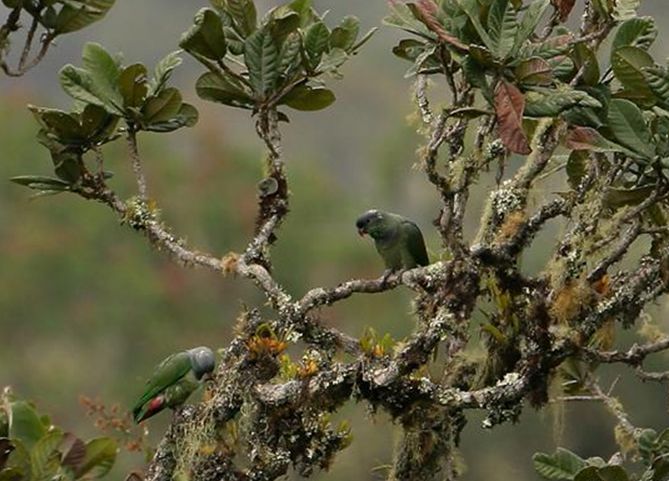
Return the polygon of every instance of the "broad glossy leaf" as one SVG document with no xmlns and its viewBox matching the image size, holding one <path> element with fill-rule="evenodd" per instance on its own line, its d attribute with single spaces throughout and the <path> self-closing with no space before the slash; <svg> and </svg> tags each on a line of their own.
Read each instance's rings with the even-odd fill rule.
<svg viewBox="0 0 669 481">
<path fill-rule="evenodd" d="M 621 24 L 616 33 L 613 40 L 611 49 L 613 53 L 619 48 L 625 46 L 637 47 L 646 50 L 650 47 L 657 37 L 658 31 L 653 17 L 636 17 L 625 21 Z"/>
<path fill-rule="evenodd" d="M 106 107 L 105 102 L 100 98 L 92 77 L 88 71 L 67 64 L 60 70 L 59 75 L 61 86 L 68 95 L 75 99 L 85 103 L 97 105 L 102 107 Z"/>
<path fill-rule="evenodd" d="M 539 24 L 545 12 L 549 5 L 550 0 L 534 0 L 526 10 L 518 29 L 515 40 L 514 47 L 511 53 L 513 55 L 532 34 Z"/>
<path fill-rule="evenodd" d="M 143 103 L 148 93 L 147 76 L 147 71 L 144 65 L 138 63 L 125 67 L 121 72 L 118 82 L 118 86 L 123 102 L 124 109 L 140 107 Z"/>
<path fill-rule="evenodd" d="M 40 439 L 35 444 L 31 450 L 30 455 L 32 468 L 31 470 L 32 474 L 36 479 L 40 479 L 56 473 L 50 473 L 54 466 L 59 466 L 59 456 L 57 449 L 63 438 L 63 432 L 57 429 L 53 429 Z"/>
<path fill-rule="evenodd" d="M 209 8 L 203 8 L 195 14 L 194 24 L 190 29 L 181 36 L 179 46 L 190 53 L 202 56 L 211 60 L 219 60 L 225 57 L 227 50 L 226 45 L 226 41 L 223 30 L 223 25 L 219 16 L 215 11 Z"/>
<path fill-rule="evenodd" d="M 602 107 L 600 102 L 582 90 L 576 90 L 564 85 L 556 89 L 536 88 L 532 91 L 526 92 L 526 98 L 525 115 L 532 117 L 552 117 L 558 115 L 568 109 L 576 107 L 588 107 L 597 108 Z"/>
<path fill-rule="evenodd" d="M 442 23 L 435 17 L 438 9 L 436 4 L 431 0 L 419 0 L 415 2 L 409 2 L 406 5 L 413 14 L 415 18 L 425 25 L 428 31 L 436 35 L 437 38 L 460 50 L 467 50 L 468 46 L 463 43 L 456 37 L 447 31 Z M 366 41 L 366 37 L 357 45 L 352 49 L 355 50 Z"/>
<path fill-rule="evenodd" d="M 90 42 L 84 45 L 82 57 L 83 68 L 87 70 L 91 76 L 92 81 L 97 94 L 105 103 L 114 107 L 120 110 L 122 105 L 122 99 L 117 87 L 119 77 L 121 72 L 119 59 L 113 57 L 99 44 Z"/>
<path fill-rule="evenodd" d="M 269 31 L 265 29 L 260 29 L 247 38 L 245 42 L 244 60 L 249 71 L 249 80 L 258 98 L 264 98 L 274 90 L 279 73 L 279 53 L 277 48 Z"/>
<path fill-rule="evenodd" d="M 253 108 L 254 103 L 250 96 L 245 91 L 242 86 L 232 79 L 223 77 L 211 72 L 209 72 L 202 75 L 196 82 L 196 91 L 198 95 L 202 99 L 242 108 L 249 109 Z"/>
<path fill-rule="evenodd" d="M 497 58 L 504 59 L 510 53 L 514 46 L 515 38 L 518 28 L 518 23 L 516 19 L 516 10 L 512 3 L 508 0 L 495 0 L 491 6 L 488 15 L 487 27 L 490 38 L 494 45 L 494 52 Z"/>
<path fill-rule="evenodd" d="M 669 73 L 661 67 L 655 66 L 652 67 L 644 68 L 643 73 L 648 83 L 648 85 L 653 92 L 665 105 L 669 105 Z"/>
<path fill-rule="evenodd" d="M 269 26 L 271 33 L 277 45 L 281 45 L 289 34 L 296 33 L 301 23 L 299 14 L 288 7 L 284 5 L 273 10 L 270 14 L 271 19 Z"/>
<path fill-rule="evenodd" d="M 556 452 L 552 455 L 544 453 L 536 453 L 533 457 L 533 462 L 535 470 L 542 476 L 547 479 L 554 481 L 571 481 L 580 470 L 585 467 L 585 461 L 575 454 L 570 451 L 563 448 L 558 448 Z"/>
<path fill-rule="evenodd" d="M 580 43 L 575 46 L 571 57 L 574 62 L 577 72 L 581 72 L 580 83 L 592 86 L 599 84 L 600 71 L 597 56 L 587 45 Z"/>
<path fill-rule="evenodd" d="M 85 137 L 82 135 L 80 125 L 75 116 L 67 112 L 56 109 L 51 109 L 29 105 L 28 107 L 31 111 L 38 122 L 48 133 L 56 137 L 60 142 L 68 144 L 78 144 L 85 141 Z"/>
<path fill-rule="evenodd" d="M 301 42 L 301 38 L 299 33 L 295 32 L 289 35 L 284 41 L 280 52 L 279 69 L 280 74 L 289 77 L 291 73 L 297 70 L 300 66 L 301 60 L 300 56 Z"/>
<path fill-rule="evenodd" d="M 480 17 L 482 9 L 476 0 L 456 0 L 458 4 L 466 14 L 478 35 L 485 46 L 491 51 L 495 51 L 496 44 L 489 35 L 487 28 L 483 25 Z"/>
<path fill-rule="evenodd" d="M 181 57 L 179 55 L 179 50 L 168 54 L 156 64 L 154 71 L 153 76 L 149 82 L 149 95 L 154 95 L 164 88 L 169 80 L 174 69 L 181 65 L 182 61 Z"/>
<path fill-rule="evenodd" d="M 54 33 L 58 35 L 79 30 L 103 18 L 107 12 L 114 4 L 115 0 L 89 0 L 79 7 L 67 4 L 62 7 L 54 21 Z"/>
<path fill-rule="evenodd" d="M 9 404 L 9 438 L 13 440 L 19 440 L 29 451 L 35 444 L 35 443 L 45 435 L 47 431 L 47 427 L 43 425 L 42 421 L 32 405 L 25 401 L 14 401 Z"/>
<path fill-rule="evenodd" d="M 317 68 L 317 71 L 322 72 L 336 72 L 338 68 L 346 62 L 349 58 L 347 53 L 343 50 L 338 48 L 334 48 L 325 54 L 323 56 L 320 63 Z"/>
<path fill-rule="evenodd" d="M 499 136 L 506 147 L 512 152 L 522 154 L 529 154 L 531 150 L 528 139 L 522 128 L 522 120 L 525 103 L 524 95 L 512 84 L 504 80 L 500 80 L 495 88 L 494 97 L 494 105 L 498 124 Z"/>
<path fill-rule="evenodd" d="M 320 62 L 322 56 L 327 50 L 329 46 L 329 42 L 330 32 L 323 22 L 317 22 L 310 26 L 306 31 L 304 35 L 304 48 L 310 68 L 314 69 Z"/>
<path fill-rule="evenodd" d="M 415 39 L 402 39 L 392 50 L 393 54 L 400 58 L 414 62 L 418 56 L 423 52 L 426 47 L 425 43 Z"/>
<path fill-rule="evenodd" d="M 51 151 L 52 160 L 54 167 L 54 171 L 58 177 L 72 185 L 77 184 L 82 176 L 80 153 L 68 150 L 59 152 Z"/>
<path fill-rule="evenodd" d="M 286 95 L 281 99 L 281 103 L 297 110 L 306 111 L 314 111 L 326 108 L 332 104 L 336 99 L 333 92 L 325 88 L 320 87 L 314 88 L 303 86 L 299 86 Z"/>
<path fill-rule="evenodd" d="M 332 30 L 329 41 L 331 48 L 338 48 L 347 52 L 350 51 L 355 44 L 359 33 L 359 18 L 352 16 L 348 16 L 343 19 L 339 25 Z"/>
<path fill-rule="evenodd" d="M 245 38 L 255 31 L 257 22 L 257 12 L 253 0 L 227 0 L 228 11 L 231 15 L 236 25 L 238 30 Z"/>
<path fill-rule="evenodd" d="M 637 47 L 627 46 L 623 46 L 614 51 L 612 55 L 612 68 L 615 75 L 619 82 L 628 90 L 634 93 L 634 97 L 638 99 L 644 99 L 652 102 L 653 94 L 644 74 L 644 69 L 654 65 L 652 57 L 645 51 Z"/>
<path fill-rule="evenodd" d="M 651 144 L 651 135 L 642 113 L 640 109 L 633 103 L 627 100 L 621 99 L 612 99 L 609 105 L 607 125 L 616 141 L 636 153 L 639 158 L 649 160 L 655 155 Z"/>
<path fill-rule="evenodd" d="M 192 127 L 197 123 L 199 116 L 197 109 L 194 106 L 187 103 L 182 103 L 179 110 L 175 115 L 168 119 L 154 122 L 147 126 L 146 130 L 154 132 L 170 132 L 183 127 Z"/>
<path fill-rule="evenodd" d="M 157 96 L 148 98 L 142 109 L 142 123 L 147 126 L 151 124 L 171 120 L 179 111 L 182 104 L 182 96 L 178 89 L 174 88 L 168 88 L 161 91 Z"/>
<path fill-rule="evenodd" d="M 91 478 L 95 479 L 100 478 L 109 472 L 115 461 L 118 449 L 116 441 L 110 438 L 103 437 L 91 440 L 86 445 L 86 453 L 84 459 L 75 472 L 77 478 L 87 475 Z"/>
</svg>

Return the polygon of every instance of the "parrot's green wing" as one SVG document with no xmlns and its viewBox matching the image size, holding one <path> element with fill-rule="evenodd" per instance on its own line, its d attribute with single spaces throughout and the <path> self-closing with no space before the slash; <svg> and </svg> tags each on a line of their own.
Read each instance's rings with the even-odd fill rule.
<svg viewBox="0 0 669 481">
<path fill-rule="evenodd" d="M 402 232 L 403 232 L 406 244 L 406 247 L 409 253 L 413 258 L 416 264 L 420 266 L 425 266 L 429 264 L 429 260 L 423 236 L 418 226 L 413 222 L 409 220 L 404 220 L 401 225 Z"/>
<path fill-rule="evenodd" d="M 145 404 L 166 389 L 176 383 L 188 373 L 191 369 L 191 365 L 190 358 L 187 352 L 180 352 L 170 356 L 161 362 L 147 382 L 147 386 L 145 391 L 133 408 L 134 413 L 139 412 L 143 406 Z"/>
</svg>

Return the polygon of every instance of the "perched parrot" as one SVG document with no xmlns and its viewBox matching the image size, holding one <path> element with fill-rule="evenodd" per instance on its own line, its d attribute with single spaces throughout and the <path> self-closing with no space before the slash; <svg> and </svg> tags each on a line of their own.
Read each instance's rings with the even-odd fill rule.
<svg viewBox="0 0 669 481">
<path fill-rule="evenodd" d="M 192 349 L 172 354 L 161 362 L 147 382 L 147 387 L 144 393 L 139 399 L 133 408 L 133 416 L 136 424 L 158 413 L 167 407 L 174 408 L 184 403 L 193 391 L 197 389 L 203 379 L 210 378 L 215 366 L 215 355 L 212 350 L 206 347 L 197 347 Z"/>
<path fill-rule="evenodd" d="M 387 269 L 386 274 L 397 271 L 428 265 L 429 261 L 422 233 L 416 224 L 403 216 L 376 210 L 369 210 L 359 217 L 356 222 L 358 233 L 362 236 L 368 234 L 374 239 L 376 248 L 383 260 Z"/>
</svg>

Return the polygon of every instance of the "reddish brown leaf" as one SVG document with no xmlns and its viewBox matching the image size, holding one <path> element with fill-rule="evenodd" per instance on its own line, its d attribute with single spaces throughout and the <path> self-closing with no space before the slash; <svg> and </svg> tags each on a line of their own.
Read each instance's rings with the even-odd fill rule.
<svg viewBox="0 0 669 481">
<path fill-rule="evenodd" d="M 565 140 L 566 147 L 573 150 L 610 150 L 610 147 L 608 143 L 599 132 L 590 127 L 577 126 L 569 130 Z"/>
<path fill-rule="evenodd" d="M 500 80 L 496 86 L 494 95 L 496 118 L 497 118 L 499 135 L 506 148 L 512 152 L 525 155 L 529 154 L 531 150 L 528 139 L 522 128 L 522 120 L 525 103 L 525 98 L 518 88 L 505 80 Z"/>
<path fill-rule="evenodd" d="M 81 464 L 86 454 L 86 446 L 84 442 L 72 433 L 66 433 L 61 444 L 60 449 L 63 454 L 61 465 L 76 469 Z"/>
<path fill-rule="evenodd" d="M 443 41 L 461 50 L 467 51 L 470 48 L 458 39 L 446 31 L 436 18 L 437 7 L 432 0 L 418 0 L 417 4 L 413 2 L 406 3 L 407 7 L 411 10 L 416 19 L 423 23 L 428 29 L 436 34 Z"/>
<path fill-rule="evenodd" d="M 562 22 L 566 21 L 569 15 L 575 4 L 575 0 L 551 0 L 552 5 L 556 10 L 558 12 L 560 21 Z"/>
</svg>

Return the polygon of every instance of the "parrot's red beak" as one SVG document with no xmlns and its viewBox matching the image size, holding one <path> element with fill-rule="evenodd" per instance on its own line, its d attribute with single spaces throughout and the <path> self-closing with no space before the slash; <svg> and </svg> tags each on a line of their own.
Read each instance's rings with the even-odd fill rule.
<svg viewBox="0 0 669 481">
<path fill-rule="evenodd" d="M 364 237 L 367 232 L 362 228 L 359 228 L 358 230 L 358 234 L 362 237 Z"/>
</svg>

